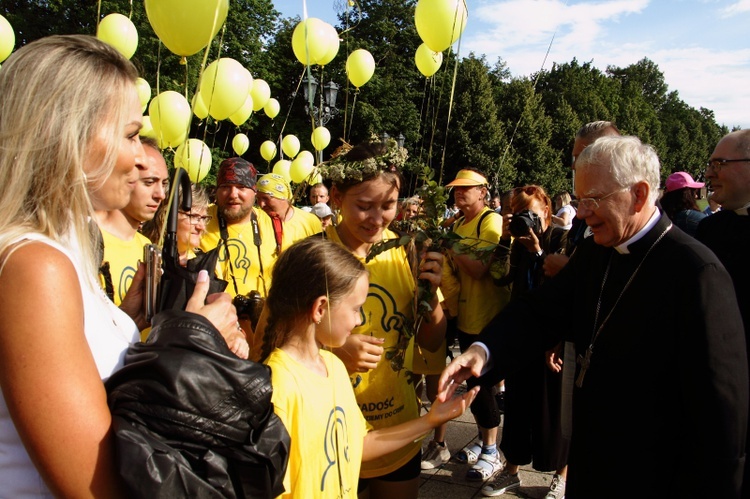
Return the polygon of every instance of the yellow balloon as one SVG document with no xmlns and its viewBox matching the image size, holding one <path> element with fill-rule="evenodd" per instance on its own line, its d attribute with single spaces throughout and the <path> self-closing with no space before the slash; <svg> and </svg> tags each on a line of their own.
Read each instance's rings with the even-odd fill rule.
<svg viewBox="0 0 750 499">
<path fill-rule="evenodd" d="M 418 69 L 423 75 L 429 78 L 437 72 L 442 64 L 443 58 L 442 52 L 434 52 L 423 42 L 418 48 L 415 54 L 415 62 Z"/>
<path fill-rule="evenodd" d="M 173 91 L 165 91 L 153 98 L 149 106 L 149 116 L 161 148 L 170 147 L 175 147 L 185 140 L 190 125 L 191 115 L 190 107 L 184 96 L 177 92 Z"/>
<path fill-rule="evenodd" d="M 311 137 L 311 141 L 313 146 L 316 151 L 320 151 L 324 149 L 329 145 L 331 137 L 330 132 L 323 126 L 319 126 L 312 131 Z"/>
<path fill-rule="evenodd" d="M 232 141 L 232 146 L 235 153 L 240 156 L 246 152 L 249 147 L 249 138 L 244 133 L 236 134 Z"/>
<path fill-rule="evenodd" d="M 273 98 L 270 98 L 264 107 L 264 111 L 268 117 L 272 119 L 276 117 L 280 110 L 280 105 L 277 99 Z"/>
<path fill-rule="evenodd" d="M 188 56 L 195 54 L 208 45 L 224 23 L 228 12 L 229 0 L 145 0 L 145 7 L 148 19 L 155 33 L 168 49 L 177 55 Z"/>
<path fill-rule="evenodd" d="M 302 21 L 295 27 L 292 37 L 292 45 L 293 51 L 297 59 L 304 65 L 311 65 L 318 64 L 327 54 L 329 49 L 330 38 L 325 25 L 328 24 L 317 18 L 309 18 Z"/>
<path fill-rule="evenodd" d="M 346 63 L 346 72 L 351 83 L 358 88 L 362 86 L 368 82 L 374 74 L 375 66 L 375 62 L 373 57 L 370 52 L 364 49 L 357 49 L 350 54 Z"/>
<path fill-rule="evenodd" d="M 264 108 L 264 107 L 270 98 L 271 90 L 267 82 L 262 79 L 255 79 L 250 91 L 253 101 L 253 111 L 259 111 Z"/>
<path fill-rule="evenodd" d="M 154 139 L 158 139 L 152 125 L 151 120 L 149 116 L 146 115 L 142 117 L 142 125 L 141 129 L 139 133 L 140 136 L 148 137 Z"/>
<path fill-rule="evenodd" d="M 198 139 L 188 139 L 182 148 L 180 156 L 181 160 L 181 166 L 187 170 L 191 182 L 198 183 L 204 179 L 210 170 L 212 162 L 211 152 L 208 146 L 202 141 Z"/>
<path fill-rule="evenodd" d="M 314 167 L 312 154 L 307 151 L 302 151 L 291 163 L 289 173 L 291 180 L 296 183 L 302 183 L 313 171 Z M 310 158 L 302 154 L 307 152 L 310 156 Z"/>
<path fill-rule="evenodd" d="M 295 159 L 301 159 L 302 162 L 311 166 L 313 166 L 315 162 L 315 156 L 310 151 L 304 150 L 299 152 L 299 153 Z"/>
<path fill-rule="evenodd" d="M 339 36 L 335 28 L 331 25 L 324 22 L 325 34 L 327 38 L 327 52 L 317 61 L 319 65 L 323 66 L 329 63 L 334 59 L 338 52 L 340 44 Z"/>
<path fill-rule="evenodd" d="M 300 142 L 298 138 L 294 135 L 286 135 L 282 140 L 281 144 L 282 150 L 285 154 L 291 158 L 294 158 L 298 153 L 300 149 Z"/>
<path fill-rule="evenodd" d="M 0 62 L 4 61 L 12 52 L 15 46 L 15 34 L 12 27 L 5 17 L 0 14 Z"/>
<path fill-rule="evenodd" d="M 182 155 L 184 150 L 185 144 L 183 141 L 176 149 L 173 158 L 174 167 L 177 168 L 184 168 Z"/>
<path fill-rule="evenodd" d="M 158 147 L 163 150 L 169 148 L 179 147 L 181 145 L 186 141 L 187 137 L 187 132 L 178 137 L 169 141 L 168 141 L 161 136 L 157 135 L 156 139 Z"/>
<path fill-rule="evenodd" d="M 142 106 L 142 112 L 146 110 L 148 103 L 151 98 L 151 87 L 149 83 L 144 79 L 139 77 L 136 81 L 136 86 L 140 102 Z"/>
<path fill-rule="evenodd" d="M 323 182 L 323 179 L 320 173 L 314 173 L 308 180 L 307 178 L 307 183 L 312 186 Z"/>
<path fill-rule="evenodd" d="M 263 158 L 267 161 L 271 161 L 275 157 L 277 153 L 277 148 L 274 142 L 269 140 L 265 140 L 260 147 L 260 153 Z"/>
<path fill-rule="evenodd" d="M 210 115 L 217 120 L 224 120 L 241 108 L 246 100 L 250 90 L 249 72 L 236 60 L 229 58 L 222 58 L 211 63 L 206 69 L 201 79 L 200 88 L 201 97 L 206 105 Z"/>
<path fill-rule="evenodd" d="M 291 182 L 290 172 L 291 164 L 290 160 L 280 160 L 273 165 L 272 173 L 275 173 L 283 177 L 287 182 Z"/>
<path fill-rule="evenodd" d="M 203 101 L 202 96 L 201 98 L 200 92 L 195 92 L 192 102 L 192 106 L 193 114 L 200 119 L 205 119 L 208 115 L 208 109 Z"/>
<path fill-rule="evenodd" d="M 419 0 L 415 10 L 415 23 L 419 36 L 427 46 L 435 52 L 442 52 L 451 46 L 461 35 L 465 27 L 468 16 L 467 8 L 464 0 Z"/>
<path fill-rule="evenodd" d="M 237 126 L 241 125 L 247 121 L 251 115 L 253 111 L 253 100 L 252 96 L 248 94 L 246 98 L 245 102 L 236 112 L 229 116 L 230 121 Z"/>
<path fill-rule="evenodd" d="M 118 13 L 114 13 L 105 17 L 101 20 L 97 29 L 97 38 L 107 43 L 115 48 L 128 59 L 132 57 L 136 50 L 138 45 L 138 33 L 132 21 L 127 17 Z"/>
</svg>

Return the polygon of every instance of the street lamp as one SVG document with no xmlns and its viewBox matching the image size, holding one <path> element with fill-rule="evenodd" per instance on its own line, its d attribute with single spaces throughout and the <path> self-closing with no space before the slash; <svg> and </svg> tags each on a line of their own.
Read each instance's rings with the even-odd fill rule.
<svg viewBox="0 0 750 499">
<path fill-rule="evenodd" d="M 400 132 L 396 138 L 395 136 L 395 140 L 399 148 L 403 148 L 404 146 L 405 140 L 405 136 Z M 380 143 L 387 144 L 388 139 L 391 139 L 390 135 L 386 132 L 382 132 L 380 136 L 379 137 L 381 141 L 382 142 Z"/>
<path fill-rule="evenodd" d="M 319 86 L 319 82 L 312 75 L 308 78 L 306 75 L 302 80 L 304 98 L 306 102 L 305 111 L 309 116 L 311 110 L 308 104 L 312 99 L 312 115 L 316 118 L 320 125 L 326 125 L 330 120 L 340 112 L 336 105 L 337 96 L 340 86 L 334 82 L 330 81 L 322 87 L 321 104 L 320 108 L 315 105 L 317 90 Z"/>
</svg>

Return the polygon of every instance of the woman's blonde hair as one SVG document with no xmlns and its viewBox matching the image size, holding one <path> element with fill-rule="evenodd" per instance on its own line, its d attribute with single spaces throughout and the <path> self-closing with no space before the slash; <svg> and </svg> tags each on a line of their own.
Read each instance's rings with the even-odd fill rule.
<svg viewBox="0 0 750 499">
<path fill-rule="evenodd" d="M 71 35 L 67 36 L 52 36 L 32 42 L 15 52 L 3 65 L 0 75 L 0 176 L 3 180 L 0 186 L 0 254 L 4 254 L 13 240 L 28 232 L 40 233 L 67 246 L 67 239 L 72 235 L 80 240 L 81 248 L 70 248 L 75 252 L 82 252 L 83 260 L 94 277 L 98 266 L 98 233 L 89 223 L 93 210 L 89 193 L 101 189 L 113 170 L 124 131 L 120 125 L 126 122 L 129 103 L 127 98 L 131 93 L 138 74 L 134 66 L 113 48 L 91 36 Z M 94 169 L 84 172 L 84 164 L 95 152 L 92 147 L 95 138 L 101 138 L 107 146 L 104 156 Z"/>
</svg>

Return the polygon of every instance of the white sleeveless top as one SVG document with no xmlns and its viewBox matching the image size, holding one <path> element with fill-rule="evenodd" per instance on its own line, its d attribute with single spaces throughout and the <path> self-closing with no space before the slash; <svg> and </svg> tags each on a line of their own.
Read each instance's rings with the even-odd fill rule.
<svg viewBox="0 0 750 499">
<path fill-rule="evenodd" d="M 106 380 L 111 374 L 122 366 L 125 352 L 130 344 L 138 341 L 138 330 L 131 318 L 112 303 L 93 279 L 88 276 L 82 263 L 75 253 L 58 243 L 40 234 L 30 233 L 18 240 L 33 240 L 43 242 L 59 250 L 69 258 L 76 269 L 83 298 L 85 329 L 85 334 L 102 380 Z M 11 419 L 4 398 L 0 395 L 0 498 L 46 498 L 52 496 L 30 459 L 22 443 Z M 72 241 L 67 248 L 75 248 L 79 245 Z"/>
</svg>

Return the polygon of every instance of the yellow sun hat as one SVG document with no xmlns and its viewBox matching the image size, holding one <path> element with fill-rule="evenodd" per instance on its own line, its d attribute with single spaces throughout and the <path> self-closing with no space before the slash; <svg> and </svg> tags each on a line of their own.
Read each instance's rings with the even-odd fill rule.
<svg viewBox="0 0 750 499">
<path fill-rule="evenodd" d="M 447 187 L 464 186 L 477 186 L 488 185 L 488 180 L 481 174 L 475 171 L 466 169 L 462 169 L 457 173 L 455 180 L 446 185 Z"/>
</svg>

